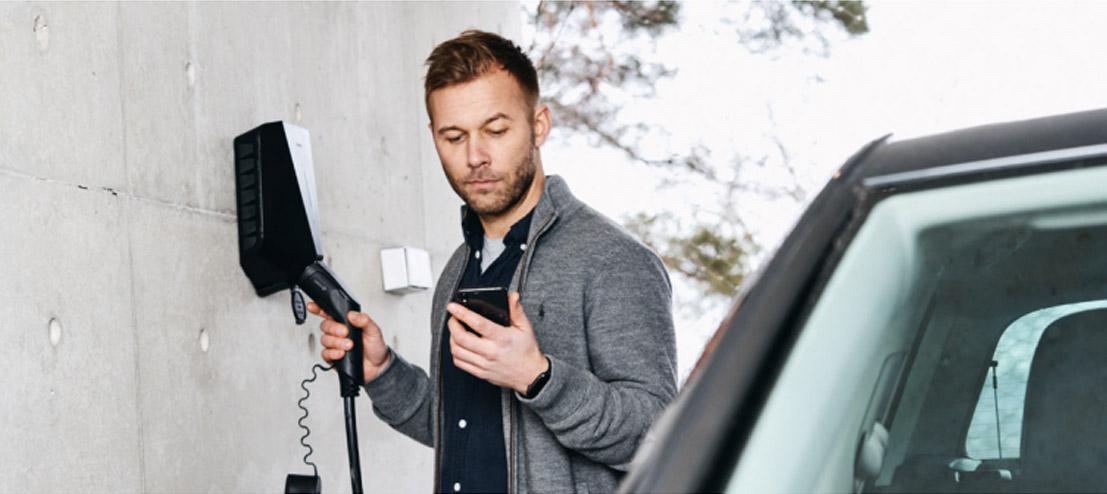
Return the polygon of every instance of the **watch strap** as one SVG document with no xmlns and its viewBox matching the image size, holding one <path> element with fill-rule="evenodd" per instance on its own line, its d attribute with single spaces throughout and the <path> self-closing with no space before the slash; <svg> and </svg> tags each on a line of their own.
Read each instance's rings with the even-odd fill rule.
<svg viewBox="0 0 1107 494">
<path fill-rule="evenodd" d="M 523 396 L 527 399 L 534 399 L 540 392 L 548 381 L 549 379 L 552 368 L 552 360 L 551 362 L 548 357 L 546 359 L 548 364 L 546 370 L 538 375 L 532 383 L 527 387 L 526 392 Z"/>
</svg>

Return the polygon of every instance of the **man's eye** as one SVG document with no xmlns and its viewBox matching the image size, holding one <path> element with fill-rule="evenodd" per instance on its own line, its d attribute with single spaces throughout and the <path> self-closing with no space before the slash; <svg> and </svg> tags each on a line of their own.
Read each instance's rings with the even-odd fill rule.
<svg viewBox="0 0 1107 494">
<path fill-rule="evenodd" d="M 507 130 L 505 129 L 501 129 L 499 130 L 491 130 L 490 133 L 491 134 L 495 136 L 499 136 L 505 134 Z"/>
<path fill-rule="evenodd" d="M 454 136 L 446 137 L 446 140 L 451 143 L 457 143 L 461 141 L 463 137 L 463 136 L 459 135 L 458 136 Z"/>
</svg>

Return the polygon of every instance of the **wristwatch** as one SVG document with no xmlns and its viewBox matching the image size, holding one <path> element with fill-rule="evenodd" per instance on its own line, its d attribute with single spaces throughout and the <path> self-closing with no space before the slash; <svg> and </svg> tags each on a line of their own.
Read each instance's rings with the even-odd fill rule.
<svg viewBox="0 0 1107 494">
<path fill-rule="evenodd" d="M 547 356 L 546 360 L 548 364 L 546 370 L 538 375 L 532 383 L 527 388 L 523 397 L 527 399 L 534 399 L 539 393 L 548 381 L 550 376 L 550 372 L 552 369 L 552 363 Z"/>
</svg>

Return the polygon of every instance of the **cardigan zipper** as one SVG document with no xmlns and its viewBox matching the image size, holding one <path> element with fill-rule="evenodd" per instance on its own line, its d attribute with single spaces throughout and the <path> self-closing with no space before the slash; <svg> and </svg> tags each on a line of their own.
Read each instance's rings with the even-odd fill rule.
<svg viewBox="0 0 1107 494">
<path fill-rule="evenodd" d="M 516 490 L 515 485 L 517 481 L 515 470 L 515 466 L 516 454 L 515 450 L 516 438 L 516 400 L 512 396 L 509 402 L 510 437 L 509 438 L 509 480 L 508 490 L 509 494 L 514 494 Z M 520 303 L 527 265 L 528 260 L 533 249 L 535 241 L 544 231 L 556 214 L 552 211 L 535 232 L 534 236 L 528 240 L 527 246 L 522 259 L 519 279 L 517 285 L 517 291 L 520 295 Z"/>
</svg>

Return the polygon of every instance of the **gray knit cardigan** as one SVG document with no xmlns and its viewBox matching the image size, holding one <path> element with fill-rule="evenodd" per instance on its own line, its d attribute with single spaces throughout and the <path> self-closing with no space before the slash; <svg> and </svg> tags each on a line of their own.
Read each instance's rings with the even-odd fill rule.
<svg viewBox="0 0 1107 494">
<path fill-rule="evenodd" d="M 525 255 L 515 273 L 510 290 L 520 292 L 525 313 L 533 325 L 540 348 L 551 360 L 551 377 L 540 393 L 531 401 L 506 388 L 502 392 L 504 438 L 508 461 L 509 489 L 517 493 L 564 492 L 613 492 L 651 423 L 676 394 L 676 350 L 671 308 L 671 285 L 666 271 L 658 256 L 610 220 L 573 197 L 562 178 L 549 175 L 532 220 Z M 430 376 L 395 353 L 389 366 L 365 385 L 376 415 L 395 429 L 437 450 L 441 418 L 439 362 L 447 305 L 456 290 L 470 253 L 463 243 L 451 257 L 438 281 L 432 303 Z"/>
</svg>

